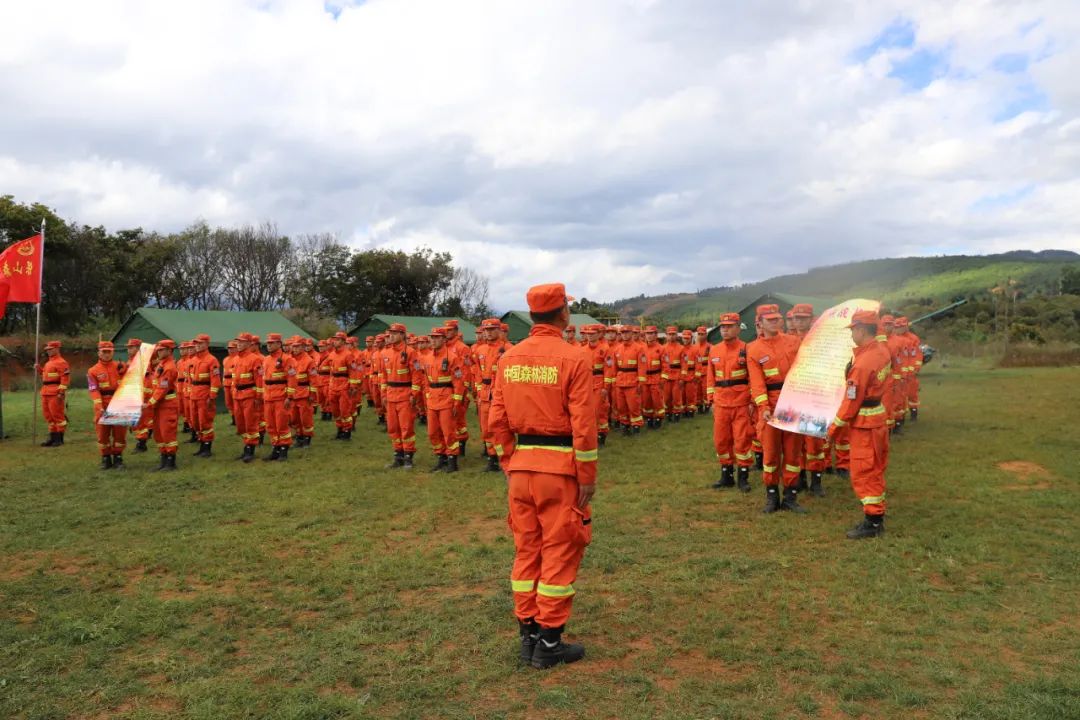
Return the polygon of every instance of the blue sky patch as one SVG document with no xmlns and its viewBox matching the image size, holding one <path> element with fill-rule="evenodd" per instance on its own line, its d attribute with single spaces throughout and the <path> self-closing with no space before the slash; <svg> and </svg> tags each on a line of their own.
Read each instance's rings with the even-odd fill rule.
<svg viewBox="0 0 1080 720">
<path fill-rule="evenodd" d="M 1021 53 L 1007 53 L 995 57 L 991 64 L 992 68 L 999 72 L 1008 74 L 1021 73 L 1027 70 L 1029 62 L 1028 55 Z"/>
<path fill-rule="evenodd" d="M 1031 195 L 1037 187 L 1033 182 L 1000 194 L 984 196 L 972 204 L 969 209 L 971 212 L 982 213 L 988 212 L 1017 204 Z"/>
<path fill-rule="evenodd" d="M 949 67 L 949 52 L 945 49 L 937 49 L 921 48 L 913 52 L 905 58 L 895 61 L 889 73 L 889 77 L 900 79 L 908 90 L 920 90 L 926 87 L 934 80 L 947 74 Z"/>
<path fill-rule="evenodd" d="M 881 50 L 891 48 L 909 48 L 914 45 L 916 34 L 914 23 L 910 20 L 903 18 L 897 18 L 882 30 L 870 43 L 855 50 L 852 56 L 854 60 L 860 63 L 864 62 L 872 57 Z"/>
<path fill-rule="evenodd" d="M 1027 111 L 1043 112 L 1050 109 L 1050 103 L 1049 98 L 1043 90 L 1032 82 L 1026 82 L 1016 87 L 1011 95 L 1003 98 L 1003 102 L 993 116 L 994 122 L 998 123 L 1007 121 Z"/>
</svg>

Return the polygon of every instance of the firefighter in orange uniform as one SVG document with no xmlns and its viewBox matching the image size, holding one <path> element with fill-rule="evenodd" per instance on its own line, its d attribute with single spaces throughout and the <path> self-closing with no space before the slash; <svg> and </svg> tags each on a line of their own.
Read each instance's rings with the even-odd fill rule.
<svg viewBox="0 0 1080 720">
<path fill-rule="evenodd" d="M 134 452 L 138 453 L 147 451 L 146 442 L 150 436 L 149 418 L 144 413 L 132 430 L 137 443 Z M 138 338 L 130 338 L 126 343 L 127 359 L 122 369 L 122 377 L 129 367 L 136 365 L 142 343 Z M 145 371 L 142 385 L 143 391 L 143 403 L 147 400 L 152 392 L 152 388 L 148 387 L 146 375 L 150 368 L 148 366 Z"/>
<path fill-rule="evenodd" d="M 426 388 L 428 421 L 427 426 L 433 454 L 437 456 L 437 462 L 431 471 L 453 473 L 458 471 L 458 458 L 460 454 L 460 444 L 457 438 L 457 427 L 454 417 L 455 407 L 461 403 L 465 388 L 463 363 L 459 355 L 446 347 L 446 330 L 442 327 L 435 327 L 431 332 L 432 349 L 421 361 L 424 384 Z"/>
<path fill-rule="evenodd" d="M 254 350 L 255 336 L 248 333 L 242 333 L 237 337 L 238 353 L 233 365 L 234 377 L 234 411 L 237 433 L 241 438 L 243 446 L 242 453 L 237 459 L 250 464 L 255 458 L 255 448 L 259 442 L 259 414 L 257 389 L 261 380 L 262 366 L 262 357 Z"/>
<path fill-rule="evenodd" d="M 684 354 L 676 326 L 668 326 L 665 330 L 666 343 L 663 347 L 663 358 L 664 370 L 662 374 L 664 385 L 665 416 L 671 421 L 679 422 L 684 406 L 684 382 L 682 376 Z"/>
<path fill-rule="evenodd" d="M 658 329 L 654 326 L 647 326 L 644 331 L 644 355 L 646 359 L 645 373 L 646 381 L 642 386 L 642 408 L 645 420 L 649 428 L 656 429 L 660 428 L 666 415 L 662 390 L 663 375 L 666 371 L 664 357 L 664 347 L 659 344 L 657 337 Z"/>
<path fill-rule="evenodd" d="M 825 493 L 822 484 L 822 477 L 827 465 L 826 456 L 827 452 L 825 439 L 811 436 L 803 436 L 803 462 L 799 477 L 798 486 L 799 491 L 808 490 L 817 497 L 824 497 Z M 800 345 L 809 333 L 813 323 L 814 310 L 812 304 L 800 303 L 793 306 L 791 310 L 793 335 L 798 339 Z M 809 484 L 807 484 L 807 473 L 809 473 Z"/>
<path fill-rule="evenodd" d="M 329 408 L 332 412 L 337 428 L 336 440 L 350 440 L 353 427 L 353 413 L 355 405 L 350 393 L 354 392 L 352 381 L 354 374 L 349 350 L 346 346 L 347 335 L 343 332 L 337 332 L 331 340 L 333 348 L 329 355 L 330 383 L 328 393 Z"/>
<path fill-rule="evenodd" d="M 588 343 L 586 349 L 590 353 L 593 384 L 593 388 L 597 403 L 598 447 L 604 447 L 606 443 L 606 438 L 609 431 L 610 393 L 615 381 L 615 369 L 610 349 L 600 340 L 603 325 L 588 325 L 583 328 L 583 333 Z"/>
<path fill-rule="evenodd" d="M 571 324 L 567 326 L 563 332 L 563 336 L 567 343 L 577 345 L 577 330 L 576 326 Z"/>
<path fill-rule="evenodd" d="M 492 472 L 499 471 L 498 460 L 495 454 L 489 426 L 489 417 L 493 379 L 496 365 L 505 350 L 500 337 L 500 324 L 497 319 L 489 318 L 481 322 L 480 331 L 482 337 L 474 347 L 473 383 L 476 390 L 479 423 L 482 437 L 483 455 L 487 462 L 484 472 Z"/>
<path fill-rule="evenodd" d="M 67 390 L 70 384 L 70 365 L 60 354 L 61 346 L 60 340 L 46 342 L 45 351 L 48 359 L 40 369 L 42 384 L 40 393 L 44 418 L 48 426 L 50 438 L 42 443 L 41 447 L 54 447 L 63 445 L 67 424 L 65 404 Z"/>
<path fill-rule="evenodd" d="M 763 512 L 771 513 L 781 509 L 801 513 L 807 510 L 797 503 L 797 484 L 802 452 L 802 435 L 782 431 L 769 424 L 787 374 L 798 353 L 798 339 L 782 332 L 784 319 L 777 305 L 765 305 L 758 308 L 764 335 L 747 345 L 747 359 L 752 400 L 759 410 L 757 428 L 763 447 L 763 478 L 766 490 L 766 503 Z M 781 478 L 784 486 L 782 500 L 778 491 Z"/>
<path fill-rule="evenodd" d="M 683 362 L 681 372 L 681 377 L 683 381 L 683 416 L 692 419 L 695 415 L 699 400 L 697 395 L 698 385 L 697 379 L 698 349 L 693 343 L 693 332 L 687 329 L 682 331 L 680 336 Z"/>
<path fill-rule="evenodd" d="M 217 397 L 222 381 L 219 361 L 209 351 L 210 336 L 200 333 L 194 340 L 193 353 L 189 362 L 189 389 L 190 401 L 189 406 L 193 420 L 192 425 L 196 432 L 200 442 L 200 449 L 193 455 L 199 457 L 212 457 L 212 444 L 215 437 L 214 431 Z"/>
<path fill-rule="evenodd" d="M 235 418 L 233 417 L 233 388 L 234 384 L 233 367 L 238 351 L 236 340 L 234 339 L 227 342 L 227 355 L 222 361 L 221 365 L 222 381 L 222 386 L 226 408 L 230 415 L 230 424 L 235 425 Z"/>
<path fill-rule="evenodd" d="M 412 468 L 415 451 L 415 410 L 423 376 L 419 362 L 414 351 L 405 345 L 406 326 L 400 323 L 393 323 L 389 329 L 389 345 L 383 352 L 380 373 L 381 385 L 385 396 L 387 432 L 392 442 L 395 457 L 386 468 Z M 455 436 L 460 438 L 460 431 L 455 416 Z M 448 352 L 455 352 L 447 345 Z"/>
<path fill-rule="evenodd" d="M 584 646 L 562 642 L 562 633 L 570 616 L 578 567 L 592 534 L 590 501 L 594 493 L 597 473 L 597 413 L 590 353 L 581 347 L 567 344 L 559 331 L 569 323 L 568 298 L 562 283 L 532 287 L 526 296 L 533 325 L 529 337 L 505 353 L 498 367 L 490 419 L 498 453 L 508 476 L 509 524 L 514 536 L 515 556 L 510 577 L 521 640 L 520 660 L 540 669 L 584 658 Z"/>
<path fill-rule="evenodd" d="M 646 383 L 646 370 L 648 361 L 645 355 L 643 346 L 633 340 L 633 334 L 629 326 L 620 326 L 619 336 L 620 340 L 613 349 L 612 356 L 616 371 L 615 394 L 616 417 L 623 428 L 623 435 L 638 434 L 644 423 L 641 407 L 641 399 L 639 387 Z"/>
<path fill-rule="evenodd" d="M 295 447 L 300 448 L 310 447 L 314 432 L 314 417 L 312 403 L 312 385 L 317 372 L 316 362 L 306 350 L 308 341 L 294 335 L 289 341 L 290 354 L 288 358 L 286 391 L 287 397 L 285 408 L 289 415 L 290 426 L 296 428 L 296 438 Z"/>
<path fill-rule="evenodd" d="M 190 341 L 182 341 L 179 346 L 179 359 L 175 361 L 177 376 L 177 388 L 179 413 L 182 424 L 181 432 L 190 434 L 186 442 L 193 443 L 199 441 L 194 417 L 191 411 L 190 392 L 191 383 L 190 372 L 190 366 L 193 353 L 194 343 Z"/>
<path fill-rule="evenodd" d="M 282 349 L 282 336 L 278 333 L 268 333 L 266 341 L 268 355 L 262 360 L 261 383 L 257 379 L 256 394 L 262 406 L 262 415 L 266 423 L 268 436 L 272 446 L 271 454 L 263 459 L 267 461 L 286 461 L 292 442 L 292 436 L 289 424 L 289 413 L 285 406 L 288 396 L 288 375 L 287 358 Z"/>
<path fill-rule="evenodd" d="M 901 316 L 894 321 L 898 330 L 894 329 L 905 342 L 907 350 L 906 354 L 904 387 L 905 393 L 905 402 L 912 422 L 917 422 L 920 407 L 919 394 L 920 385 L 918 376 L 922 369 L 924 357 L 922 351 L 920 338 L 910 330 L 910 323 L 906 317 Z"/>
<path fill-rule="evenodd" d="M 851 462 L 850 473 L 853 490 L 863 506 L 864 519 L 846 534 L 849 539 L 859 539 L 880 536 L 884 531 L 885 495 L 885 474 L 888 458 L 888 432 L 885 422 L 885 408 L 882 403 L 886 379 L 891 373 L 891 359 L 887 350 L 876 338 L 879 321 L 877 313 L 872 311 L 858 311 L 853 317 L 850 327 L 855 344 L 854 357 L 848 368 L 845 397 L 829 430 L 831 436 L 840 428 L 849 428 L 851 449 Z"/>
<path fill-rule="evenodd" d="M 177 380 L 177 368 L 173 356 L 175 344 L 172 340 L 166 339 L 157 343 L 155 347 L 156 363 L 153 372 L 153 392 L 143 407 L 143 413 L 153 414 L 152 424 L 155 443 L 159 451 L 159 467 L 154 470 L 176 471 L 176 456 L 178 448 L 177 434 L 178 428 L 179 404 Z"/>
<path fill-rule="evenodd" d="M 736 465 L 738 469 L 737 486 L 742 492 L 750 492 L 749 473 L 753 460 L 751 447 L 749 406 L 750 398 L 746 343 L 739 338 L 740 319 L 738 313 L 726 313 L 721 316 L 719 325 L 722 341 L 711 346 L 706 368 L 707 390 L 713 409 L 713 438 L 717 456 L 721 466 L 721 478 L 711 486 L 718 489 L 736 486 Z"/>
<path fill-rule="evenodd" d="M 457 438 L 461 446 L 460 454 L 465 455 L 469 433 L 467 423 L 467 413 L 469 405 L 469 394 L 473 392 L 471 385 L 472 363 L 470 350 L 463 340 L 460 334 L 458 320 L 450 319 L 443 324 L 446 331 L 448 349 L 458 355 L 462 362 L 466 375 L 466 393 L 461 404 L 455 414 L 455 421 L 457 425 Z"/>
<path fill-rule="evenodd" d="M 708 387 L 706 375 L 707 367 L 711 350 L 711 346 L 708 341 L 707 328 L 703 326 L 699 326 L 696 331 L 697 367 L 696 375 L 698 386 L 699 411 L 705 414 L 710 397 L 708 393 Z"/>
<path fill-rule="evenodd" d="M 98 343 L 98 362 L 89 369 L 87 375 L 89 395 L 93 403 L 94 423 L 101 460 L 101 470 L 123 469 L 122 453 L 126 445 L 126 427 L 122 425 L 100 425 L 99 421 L 119 386 L 123 370 L 120 364 L 113 359 L 114 347 L 112 342 L 104 341 Z"/>
</svg>

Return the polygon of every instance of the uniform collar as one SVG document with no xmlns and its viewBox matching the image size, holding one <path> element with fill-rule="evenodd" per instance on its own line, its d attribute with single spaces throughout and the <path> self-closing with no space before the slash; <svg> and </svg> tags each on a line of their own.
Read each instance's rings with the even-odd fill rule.
<svg viewBox="0 0 1080 720">
<path fill-rule="evenodd" d="M 562 332 L 559 329 L 552 325 L 544 324 L 536 324 L 530 330 L 530 336 L 541 336 L 556 337 L 563 340 Z"/>
</svg>

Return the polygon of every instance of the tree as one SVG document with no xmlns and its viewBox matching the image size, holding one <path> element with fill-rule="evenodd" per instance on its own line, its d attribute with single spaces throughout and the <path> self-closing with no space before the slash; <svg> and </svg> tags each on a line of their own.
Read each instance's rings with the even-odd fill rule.
<svg viewBox="0 0 1080 720">
<path fill-rule="evenodd" d="M 425 247 L 408 254 L 402 251 L 369 250 L 353 254 L 350 260 L 347 291 L 335 315 L 341 318 L 344 325 L 353 325 L 374 314 L 383 313 L 402 315 L 432 315 L 434 296 L 448 286 L 452 278 L 451 256 L 446 253 L 436 253 Z"/>
<path fill-rule="evenodd" d="M 215 243 L 221 250 L 219 270 L 224 296 L 230 306 L 242 311 L 263 311 L 281 308 L 285 302 L 286 284 L 292 270 L 293 250 L 289 238 L 278 234 L 275 224 L 266 223 L 258 227 L 248 225 L 232 230 L 220 230 L 213 233 Z"/>
<path fill-rule="evenodd" d="M 1074 266 L 1063 268 L 1061 276 L 1061 294 L 1080 295 L 1080 266 Z"/>
<path fill-rule="evenodd" d="M 470 268 L 460 267 L 454 269 L 449 282 L 445 288 L 436 292 L 433 302 L 436 315 L 447 317 L 460 317 L 475 321 L 489 315 L 491 311 L 488 305 L 489 281 L 487 277 Z"/>
</svg>

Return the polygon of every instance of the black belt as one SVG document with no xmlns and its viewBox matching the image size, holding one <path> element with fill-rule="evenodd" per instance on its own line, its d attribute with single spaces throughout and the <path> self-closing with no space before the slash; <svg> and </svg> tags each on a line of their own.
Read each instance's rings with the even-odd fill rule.
<svg viewBox="0 0 1080 720">
<path fill-rule="evenodd" d="M 573 437 L 568 435 L 562 436 L 553 436 L 522 434 L 517 435 L 517 445 L 532 445 L 550 447 L 573 447 Z"/>
<path fill-rule="evenodd" d="M 429 388 L 435 389 L 442 388 L 452 388 L 452 382 L 437 382 L 435 383 L 429 383 Z M 410 382 L 405 384 L 411 387 Z"/>
<path fill-rule="evenodd" d="M 178 377 L 176 381 L 178 384 L 186 382 L 186 380 L 182 378 Z"/>
<path fill-rule="evenodd" d="M 592 373 L 595 376 L 601 376 L 605 373 L 604 372 L 603 370 L 593 370 Z"/>
<path fill-rule="evenodd" d="M 782 389 L 784 385 L 783 381 L 776 383 L 766 383 L 766 391 L 777 391 Z"/>
<path fill-rule="evenodd" d="M 225 379 L 232 379 L 234 375 L 230 374 L 224 374 L 223 377 Z"/>
<path fill-rule="evenodd" d="M 61 381 L 43 381 L 42 385 L 57 385 L 61 384 Z"/>
<path fill-rule="evenodd" d="M 99 391 L 99 394 L 104 398 L 111 398 L 114 394 L 115 391 L 103 392 L 105 391 Z"/>
<path fill-rule="evenodd" d="M 308 387 L 310 386 L 310 382 L 298 382 L 298 387 Z"/>
<path fill-rule="evenodd" d="M 646 373 L 648 375 L 656 375 L 661 373 L 662 371 L 661 369 L 658 369 L 654 370 L 647 370 Z"/>
<path fill-rule="evenodd" d="M 287 380 L 265 380 L 263 385 L 277 385 L 286 384 Z"/>
<path fill-rule="evenodd" d="M 715 387 L 719 387 L 723 388 L 735 386 L 740 385 L 744 385 L 748 384 L 748 380 L 744 378 L 738 379 L 723 380 L 715 382 Z"/>
<path fill-rule="evenodd" d="M 481 381 L 483 385 L 491 385 L 492 383 L 492 379 L 490 378 L 485 378 Z"/>
<path fill-rule="evenodd" d="M 335 372 L 331 374 L 334 376 L 332 377 L 347 377 L 350 375 L 347 373 L 341 373 Z"/>
<path fill-rule="evenodd" d="M 637 368 L 635 367 L 629 368 L 625 368 L 619 367 L 617 372 L 637 372 Z"/>
<path fill-rule="evenodd" d="M 881 398 L 867 398 L 862 401 L 860 408 L 868 408 L 877 407 L 881 405 Z"/>
<path fill-rule="evenodd" d="M 681 367 L 681 365 L 680 363 L 676 363 L 674 364 L 670 364 L 669 367 L 672 368 L 676 368 L 676 369 Z"/>
<path fill-rule="evenodd" d="M 211 384 L 210 381 L 192 381 L 192 384 L 198 386 L 208 386 Z"/>
<path fill-rule="evenodd" d="M 411 387 L 413 383 L 409 382 L 397 382 L 391 381 L 386 384 L 390 387 Z"/>
<path fill-rule="evenodd" d="M 250 384 L 244 385 L 236 385 L 234 389 L 239 390 L 249 389 L 255 387 L 254 383 Z"/>
</svg>

